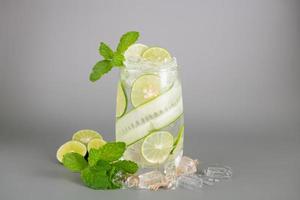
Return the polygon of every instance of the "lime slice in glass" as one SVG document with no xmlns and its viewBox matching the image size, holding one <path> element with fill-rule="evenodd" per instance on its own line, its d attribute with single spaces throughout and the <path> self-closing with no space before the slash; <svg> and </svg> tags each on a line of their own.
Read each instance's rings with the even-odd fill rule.
<svg viewBox="0 0 300 200">
<path fill-rule="evenodd" d="M 120 117 L 125 113 L 127 105 L 127 99 L 123 88 L 121 83 L 119 81 L 118 85 L 117 94 L 117 98 L 116 113 L 116 117 Z"/>
<path fill-rule="evenodd" d="M 143 52 L 142 57 L 145 59 L 155 63 L 163 63 L 168 61 L 171 60 L 171 54 L 165 49 L 158 47 L 153 47 L 149 48 Z"/>
<path fill-rule="evenodd" d="M 155 163 L 159 164 L 164 162 L 168 157 L 173 147 L 173 143 L 174 143 L 172 134 L 166 131 L 156 131 L 151 134 L 145 138 L 141 148 L 143 157 L 145 158 L 145 160 L 151 163 Z"/>
<path fill-rule="evenodd" d="M 92 148 L 96 149 L 98 149 L 107 143 L 102 139 L 98 138 L 93 138 L 95 139 L 90 140 L 88 144 L 87 143 L 87 148 L 89 152 Z"/>
<path fill-rule="evenodd" d="M 102 139 L 102 136 L 97 132 L 93 130 L 86 129 L 84 130 L 80 130 L 73 134 L 72 140 L 78 141 L 86 145 L 87 145 L 90 140 L 94 138 L 97 138 Z"/>
<path fill-rule="evenodd" d="M 141 76 L 137 79 L 134 82 L 132 87 L 131 96 L 131 100 L 134 107 L 138 107 L 138 106 L 151 100 L 157 96 L 159 96 L 161 92 L 161 81 L 158 75 L 147 74 Z"/>
<path fill-rule="evenodd" d="M 57 151 L 56 156 L 58 161 L 62 163 L 63 157 L 65 154 L 73 152 L 77 153 L 83 156 L 85 156 L 85 155 L 87 151 L 86 146 L 80 142 L 76 141 L 69 141 L 60 146 L 60 147 Z"/>
<path fill-rule="evenodd" d="M 143 53 L 143 52 L 149 47 L 143 44 L 138 43 L 131 45 L 126 51 L 124 54 L 124 55 L 126 59 L 127 60 L 139 58 L 141 58 Z"/>
</svg>

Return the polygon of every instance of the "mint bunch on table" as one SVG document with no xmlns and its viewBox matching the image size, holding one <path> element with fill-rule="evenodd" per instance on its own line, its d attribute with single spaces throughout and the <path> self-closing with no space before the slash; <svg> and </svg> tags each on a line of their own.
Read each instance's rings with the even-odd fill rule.
<svg viewBox="0 0 300 200">
<path fill-rule="evenodd" d="M 120 160 L 124 153 L 127 145 L 123 142 L 111 142 L 106 144 L 98 149 L 90 149 L 87 159 L 85 159 L 82 155 L 73 152 L 65 154 L 63 158 L 63 165 L 68 169 L 73 172 L 79 172 L 81 179 L 85 185 L 91 188 L 96 189 L 117 189 L 122 187 L 122 181 L 128 176 L 137 172 L 138 168 L 137 164 L 131 161 L 127 160 Z"/>
<path fill-rule="evenodd" d="M 139 33 L 135 31 L 131 31 L 126 33 L 121 37 L 118 45 L 116 51 L 113 51 L 108 45 L 103 42 L 100 43 L 99 52 L 99 53 L 103 58 L 103 60 L 98 61 L 94 66 L 90 75 L 90 81 L 94 82 L 100 79 L 103 75 L 107 73 L 114 67 L 121 67 L 125 65 L 123 63 L 125 60 L 124 54 L 128 47 L 135 43 L 138 39 L 139 37 Z"/>
</svg>

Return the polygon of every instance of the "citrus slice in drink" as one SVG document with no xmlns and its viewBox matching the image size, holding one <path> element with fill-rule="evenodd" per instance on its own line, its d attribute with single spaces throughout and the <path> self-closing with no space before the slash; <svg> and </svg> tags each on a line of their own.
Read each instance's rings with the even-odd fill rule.
<svg viewBox="0 0 300 200">
<path fill-rule="evenodd" d="M 127 60 L 139 58 L 141 58 L 143 53 L 143 52 L 149 47 L 143 44 L 138 43 L 131 45 L 126 51 L 124 54 L 124 55 L 126 59 Z"/>
<path fill-rule="evenodd" d="M 86 145 L 88 144 L 90 140 L 94 138 L 98 138 L 102 139 L 102 136 L 97 132 L 93 130 L 86 129 L 84 130 L 80 130 L 73 134 L 72 140 L 78 141 Z"/>
<path fill-rule="evenodd" d="M 68 141 L 58 148 L 56 155 L 57 160 L 62 163 L 63 157 L 65 154 L 73 152 L 77 153 L 83 156 L 85 156 L 85 155 L 87 151 L 86 146 L 80 142 L 76 141 Z"/>
<path fill-rule="evenodd" d="M 127 106 L 127 99 L 123 88 L 121 83 L 119 81 L 118 85 L 117 94 L 117 98 L 116 113 L 116 117 L 120 117 L 125 113 Z"/>
<path fill-rule="evenodd" d="M 151 163 L 155 163 L 159 164 L 164 162 L 168 157 L 173 147 L 173 143 L 174 143 L 172 134 L 166 131 L 156 131 L 151 134 L 144 139 L 141 150 L 142 154 L 146 161 L 150 162 Z"/>
<path fill-rule="evenodd" d="M 131 96 L 131 100 L 134 107 L 138 107 L 138 106 L 151 100 L 157 96 L 160 95 L 161 91 L 161 81 L 158 75 L 147 74 L 141 76 L 137 79 L 134 82 L 132 87 Z"/>
<path fill-rule="evenodd" d="M 143 58 L 150 61 L 154 63 L 163 63 L 168 61 L 172 59 L 171 55 L 166 49 L 158 47 L 151 47 L 144 51 L 142 55 Z"/>
<path fill-rule="evenodd" d="M 106 144 L 106 141 L 102 140 L 104 139 L 97 138 L 93 138 L 95 139 L 91 139 L 87 145 L 87 148 L 89 152 L 92 148 L 96 149 L 100 149 L 99 148 Z"/>
</svg>

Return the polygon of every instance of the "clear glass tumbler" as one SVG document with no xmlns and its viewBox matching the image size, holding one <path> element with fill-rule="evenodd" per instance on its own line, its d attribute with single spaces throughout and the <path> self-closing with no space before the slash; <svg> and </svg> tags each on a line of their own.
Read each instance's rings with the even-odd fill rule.
<svg viewBox="0 0 300 200">
<path fill-rule="evenodd" d="M 182 96 L 182 92 L 177 63 L 175 57 L 169 62 L 162 65 L 154 66 L 148 63 L 127 62 L 125 67 L 121 69 L 117 95 L 116 130 L 116 140 L 125 142 L 127 145 L 127 149 L 124 155 L 124 159 L 132 160 L 140 166 L 140 173 L 149 171 L 158 170 L 166 173 L 166 167 L 170 164 L 178 165 L 183 153 L 184 125 Z"/>
</svg>

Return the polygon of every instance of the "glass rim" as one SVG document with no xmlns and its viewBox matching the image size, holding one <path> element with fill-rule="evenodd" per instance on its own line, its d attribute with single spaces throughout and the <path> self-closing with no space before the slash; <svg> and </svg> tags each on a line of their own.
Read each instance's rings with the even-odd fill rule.
<svg viewBox="0 0 300 200">
<path fill-rule="evenodd" d="M 137 72 L 150 71 L 154 72 L 169 71 L 174 71 L 178 69 L 177 61 L 175 57 L 171 57 L 173 58 L 169 61 L 165 63 L 157 65 L 154 64 L 146 61 L 139 62 L 133 61 L 125 61 L 124 63 L 124 67 L 122 67 L 122 71 L 133 71 Z M 143 65 L 143 67 L 140 66 Z"/>
</svg>

